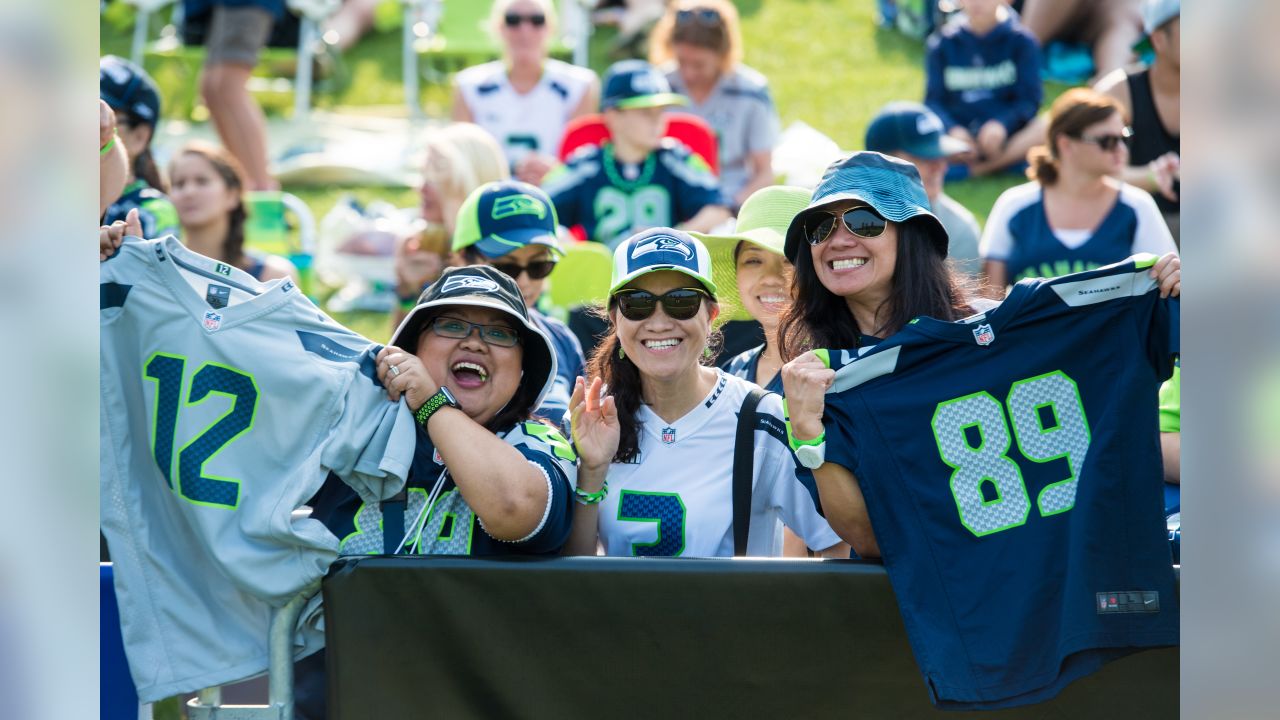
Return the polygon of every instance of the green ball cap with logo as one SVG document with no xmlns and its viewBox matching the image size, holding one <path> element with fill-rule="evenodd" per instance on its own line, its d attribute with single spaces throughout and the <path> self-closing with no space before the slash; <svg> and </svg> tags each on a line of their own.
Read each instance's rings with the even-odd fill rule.
<svg viewBox="0 0 1280 720">
<path fill-rule="evenodd" d="M 458 211 L 451 248 L 456 252 L 471 246 L 491 260 L 529 245 L 545 245 L 558 254 L 563 254 L 557 236 L 558 219 L 553 204 L 545 192 L 536 186 L 513 180 L 485 183 L 468 196 Z"/>
</svg>

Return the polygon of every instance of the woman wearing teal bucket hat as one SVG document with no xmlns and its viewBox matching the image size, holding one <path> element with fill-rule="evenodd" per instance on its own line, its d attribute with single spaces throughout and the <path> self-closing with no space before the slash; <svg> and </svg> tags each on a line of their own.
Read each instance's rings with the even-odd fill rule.
<svg viewBox="0 0 1280 720">
<path fill-rule="evenodd" d="M 724 235 L 692 234 L 703 242 L 710 253 L 715 276 L 721 279 L 721 304 L 729 320 L 757 320 L 764 329 L 765 343 L 733 357 L 724 367 L 729 374 L 751 381 L 770 391 L 779 393 L 783 390 L 779 371 L 783 363 L 778 346 L 776 332 L 783 313 L 790 304 L 792 269 L 783 252 L 785 233 L 793 217 L 808 206 L 811 192 L 803 188 L 787 186 L 770 186 L 753 193 L 742 205 L 734 233 Z"/>
</svg>

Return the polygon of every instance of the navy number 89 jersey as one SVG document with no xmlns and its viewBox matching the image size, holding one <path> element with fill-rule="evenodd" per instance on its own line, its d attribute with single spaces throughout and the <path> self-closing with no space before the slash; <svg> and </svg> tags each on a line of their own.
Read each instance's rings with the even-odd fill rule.
<svg viewBox="0 0 1280 720">
<path fill-rule="evenodd" d="M 851 351 L 824 351 L 838 375 L 826 399 L 827 459 L 851 470 L 859 481 L 915 654 L 935 705 L 957 709 L 1005 707 L 1049 699 L 1068 683 L 1122 654 L 1178 642 L 1178 611 L 1162 504 L 1162 473 L 1157 422 L 1159 382 L 1170 376 L 1177 347 L 1178 300 L 1163 300 L 1148 273 L 1155 256 L 1138 256 L 1122 263 L 1058 279 L 1020 281 L 1002 304 L 984 314 L 953 323 L 920 317 L 861 357 Z"/>
</svg>

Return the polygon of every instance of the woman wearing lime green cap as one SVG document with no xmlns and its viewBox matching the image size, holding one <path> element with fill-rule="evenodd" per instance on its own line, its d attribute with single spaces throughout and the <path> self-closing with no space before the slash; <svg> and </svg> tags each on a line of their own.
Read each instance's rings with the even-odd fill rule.
<svg viewBox="0 0 1280 720">
<path fill-rule="evenodd" d="M 589 378 L 578 378 L 569 406 L 573 438 L 580 457 L 573 530 L 564 552 L 595 555 L 598 543 L 607 555 L 713 557 L 740 554 L 768 556 L 781 554 L 778 520 L 795 530 L 808 545 L 847 558 L 848 550 L 816 511 L 786 444 L 781 399 L 771 393 L 758 400 L 751 429 L 749 508 L 739 504 L 741 523 L 736 525 L 733 498 L 733 465 L 739 415 L 751 418 L 744 403 L 758 387 L 709 365 L 708 345 L 716 341 L 713 327 L 721 313 L 708 250 L 696 238 L 672 228 L 654 228 L 629 237 L 615 252 L 608 310 L 611 331 L 596 349 L 588 368 Z"/>
<path fill-rule="evenodd" d="M 741 207 L 735 233 L 726 235 L 705 235 L 691 232 L 707 246 L 716 276 L 721 278 L 721 303 L 730 320 L 755 319 L 764 329 L 765 343 L 736 356 L 723 366 L 729 374 L 749 380 L 772 392 L 782 393 L 780 370 L 783 363 L 775 337 L 781 316 L 790 304 L 792 267 L 783 254 L 784 235 L 791 219 L 808 205 L 811 193 L 802 187 L 770 186 L 757 191 L 748 197 Z M 724 282 L 725 277 L 733 277 L 734 283 Z"/>
</svg>

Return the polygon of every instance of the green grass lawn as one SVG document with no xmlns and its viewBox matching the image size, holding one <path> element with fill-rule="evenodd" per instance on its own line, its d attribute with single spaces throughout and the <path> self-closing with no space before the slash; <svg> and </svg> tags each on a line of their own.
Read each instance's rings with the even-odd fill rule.
<svg viewBox="0 0 1280 720">
<path fill-rule="evenodd" d="M 843 149 L 860 149 L 867 124 L 880 106 L 890 101 L 924 97 L 923 45 L 896 32 L 875 27 L 873 0 L 743 0 L 737 3 L 741 13 L 746 62 L 768 76 L 784 127 L 800 119 L 834 139 Z M 364 38 L 343 60 L 337 77 L 320 82 L 313 96 L 315 107 L 339 111 L 404 113 L 401 79 L 400 5 L 396 0 L 385 0 L 379 11 L 376 30 Z M 198 105 L 197 88 L 198 56 L 190 55 L 184 58 L 148 57 L 147 66 L 162 87 L 166 116 L 200 120 L 208 115 Z M 317 218 L 323 217 L 341 194 L 350 192 L 362 201 L 381 199 L 405 206 L 417 203 L 412 190 L 360 187 L 285 187 L 306 201 Z M 947 191 L 984 221 L 993 201 L 1003 190 L 1023 180 L 1017 175 L 950 183 Z M 133 23 L 133 8 L 114 1 L 101 18 L 101 52 L 128 55 Z M 432 117 L 448 117 L 450 69 L 423 61 L 424 75 L 421 98 L 425 112 Z M 601 73 L 617 55 L 611 52 L 613 31 L 603 28 L 593 39 L 590 55 L 592 68 Z M 387 332 L 384 319 L 346 316 L 340 319 L 376 339 L 385 339 Z M 293 110 L 289 93 L 269 93 L 259 98 L 270 116 L 288 116 Z M 168 11 L 152 20 L 151 38 L 158 37 Z M 1046 88 L 1046 104 L 1066 88 L 1052 84 Z M 264 61 L 261 71 L 281 63 Z"/>
</svg>

